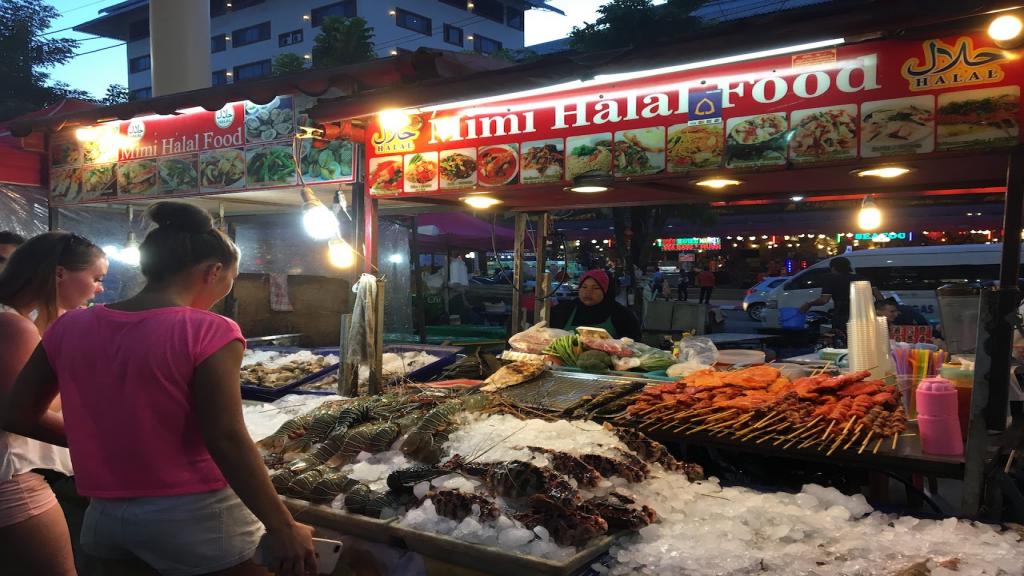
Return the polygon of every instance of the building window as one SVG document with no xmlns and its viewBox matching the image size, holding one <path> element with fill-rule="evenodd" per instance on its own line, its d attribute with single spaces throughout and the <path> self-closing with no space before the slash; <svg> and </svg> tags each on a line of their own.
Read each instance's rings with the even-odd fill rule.
<svg viewBox="0 0 1024 576">
<path fill-rule="evenodd" d="M 210 18 L 221 16 L 223 15 L 228 11 L 226 6 L 227 0 L 210 0 Z"/>
<path fill-rule="evenodd" d="M 445 23 L 444 28 L 444 42 L 461 47 L 465 44 L 463 40 L 464 37 L 462 28 L 456 27 Z"/>
<path fill-rule="evenodd" d="M 129 100 L 136 100 L 147 99 L 152 97 L 152 87 L 145 87 L 129 91 Z"/>
<path fill-rule="evenodd" d="M 311 26 L 316 27 L 321 25 L 324 18 L 332 16 L 345 17 L 356 17 L 356 2 L 353 0 L 345 0 L 316 8 L 311 11 Z"/>
<path fill-rule="evenodd" d="M 474 44 L 473 48 L 476 52 L 487 55 L 494 54 L 502 49 L 502 43 L 498 41 L 476 34 L 474 34 Z"/>
<path fill-rule="evenodd" d="M 239 47 L 267 40 L 271 38 L 271 23 L 269 21 L 233 31 L 231 40 L 234 47 Z"/>
<path fill-rule="evenodd" d="M 396 14 L 396 25 L 402 28 L 408 29 L 428 36 L 432 36 L 432 21 L 430 18 L 401 9 L 397 9 Z"/>
<path fill-rule="evenodd" d="M 151 69 L 151 63 L 150 54 L 145 55 L 129 59 L 128 64 L 130 73 L 142 72 Z"/>
<path fill-rule="evenodd" d="M 517 30 L 524 30 L 524 10 L 510 6 L 506 6 L 506 25 Z"/>
<path fill-rule="evenodd" d="M 216 86 L 228 84 L 228 78 L 226 70 L 222 69 L 223 70 L 212 71 L 212 85 Z"/>
<path fill-rule="evenodd" d="M 259 61 L 234 67 L 233 78 L 235 82 L 240 81 L 268 76 L 271 74 L 272 64 L 270 59 Z"/>
<path fill-rule="evenodd" d="M 139 20 L 129 23 L 128 41 L 134 41 L 144 39 L 150 37 L 149 23 L 149 19 Z"/>
<path fill-rule="evenodd" d="M 442 3 L 463 10 L 467 10 L 467 0 L 438 0 Z"/>
<path fill-rule="evenodd" d="M 257 5 L 262 4 L 266 2 L 266 0 L 232 0 L 231 3 L 232 7 L 232 11 L 236 11 L 247 8 Z"/>
<path fill-rule="evenodd" d="M 301 29 L 279 34 L 279 47 L 284 47 L 296 44 L 302 43 L 304 38 L 303 31 Z"/>
<path fill-rule="evenodd" d="M 505 6 L 498 0 L 474 0 L 473 14 L 482 17 L 495 21 L 499 23 L 504 23 L 504 10 Z"/>
<path fill-rule="evenodd" d="M 211 37 L 211 52 L 214 53 L 222 52 L 226 50 L 227 42 L 226 38 L 224 34 L 218 34 Z"/>
</svg>

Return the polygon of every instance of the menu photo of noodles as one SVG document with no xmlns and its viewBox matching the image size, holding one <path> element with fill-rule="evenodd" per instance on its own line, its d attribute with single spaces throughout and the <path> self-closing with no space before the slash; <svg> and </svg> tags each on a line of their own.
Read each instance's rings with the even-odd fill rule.
<svg viewBox="0 0 1024 576">
<path fill-rule="evenodd" d="M 785 113 L 768 113 L 750 116 L 729 118 L 726 127 L 726 165 L 732 168 L 782 165 L 786 164 L 786 154 L 788 125 Z"/>
<path fill-rule="evenodd" d="M 857 154 L 857 105 L 850 104 L 803 110 L 798 110 L 791 113 L 792 132 L 789 142 L 789 158 L 795 163 L 807 163 L 856 158 Z"/>
<path fill-rule="evenodd" d="M 935 149 L 935 139 L 934 96 L 925 95 L 880 101 L 866 102 L 861 105 L 861 157 L 867 157 L 930 153 Z"/>
<path fill-rule="evenodd" d="M 612 142 L 612 133 L 600 133 L 587 135 L 568 137 L 566 141 L 566 180 L 571 180 L 580 175 L 592 171 L 601 171 L 607 173 L 611 173 L 613 165 Z"/>
<path fill-rule="evenodd" d="M 440 189 L 445 190 L 453 190 L 474 187 L 477 182 L 477 161 L 475 148 L 459 148 L 461 149 L 445 150 L 440 152 L 439 172 L 440 176 Z"/>
<path fill-rule="evenodd" d="M 551 182 L 558 182 L 564 179 L 565 171 L 565 145 L 563 139 L 545 140 L 522 143 L 521 168 L 521 180 L 523 184 L 527 184 Z"/>
<path fill-rule="evenodd" d="M 667 171 L 671 173 L 680 173 L 697 169 L 716 168 L 721 165 L 724 146 L 724 127 L 722 123 L 690 126 L 684 123 L 669 127 L 667 137 Z"/>
<path fill-rule="evenodd" d="M 405 182 L 404 191 L 409 192 L 422 192 L 438 190 L 438 152 L 422 152 L 404 155 L 404 170 Z"/>
<path fill-rule="evenodd" d="M 1004 86 L 998 87 L 939 94 L 936 118 L 937 128 L 937 148 L 942 151 L 1015 146 L 1019 140 L 1020 86 Z"/>
</svg>

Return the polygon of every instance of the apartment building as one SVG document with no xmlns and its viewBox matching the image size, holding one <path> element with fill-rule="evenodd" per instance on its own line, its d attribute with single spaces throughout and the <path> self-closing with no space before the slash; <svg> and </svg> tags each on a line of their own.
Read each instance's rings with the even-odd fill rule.
<svg viewBox="0 0 1024 576">
<path fill-rule="evenodd" d="M 313 44 L 324 18 L 331 16 L 362 17 L 374 30 L 375 50 L 382 57 L 423 47 L 491 54 L 503 48 L 520 49 L 524 47 L 524 12 L 529 9 L 557 10 L 537 0 L 210 0 L 212 86 L 270 75 L 273 57 L 284 52 L 291 52 L 311 61 Z M 128 0 L 101 10 L 99 17 L 75 27 L 76 31 L 125 41 L 127 46 L 128 88 L 134 99 L 151 97 L 149 0 Z"/>
</svg>

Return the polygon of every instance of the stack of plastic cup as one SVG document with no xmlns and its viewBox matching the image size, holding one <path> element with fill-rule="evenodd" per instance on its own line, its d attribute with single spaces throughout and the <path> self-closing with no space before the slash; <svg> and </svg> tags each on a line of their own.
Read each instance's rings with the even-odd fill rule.
<svg viewBox="0 0 1024 576">
<path fill-rule="evenodd" d="M 877 377 L 882 378 L 895 374 L 895 367 L 891 357 L 890 341 L 889 337 L 888 322 L 887 318 L 879 315 L 876 319 L 876 328 L 875 332 L 876 342 L 877 365 L 879 369 L 880 374 L 873 374 Z"/>
<path fill-rule="evenodd" d="M 856 281 L 850 284 L 850 317 L 847 327 L 847 342 L 849 350 L 849 364 L 852 371 L 870 370 L 873 377 L 880 377 L 884 376 L 885 368 L 879 364 L 880 351 L 879 347 L 878 324 L 874 310 L 873 293 L 870 283 L 866 281 Z"/>
</svg>

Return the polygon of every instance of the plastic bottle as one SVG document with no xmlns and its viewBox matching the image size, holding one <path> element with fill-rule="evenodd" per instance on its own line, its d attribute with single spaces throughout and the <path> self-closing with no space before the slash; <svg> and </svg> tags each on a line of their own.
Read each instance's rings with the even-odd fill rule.
<svg viewBox="0 0 1024 576">
<path fill-rule="evenodd" d="M 916 405 L 922 453 L 945 456 L 962 456 L 964 447 L 961 432 L 958 410 L 958 393 L 953 383 L 943 377 L 924 378 L 918 386 L 916 392 Z"/>
</svg>

